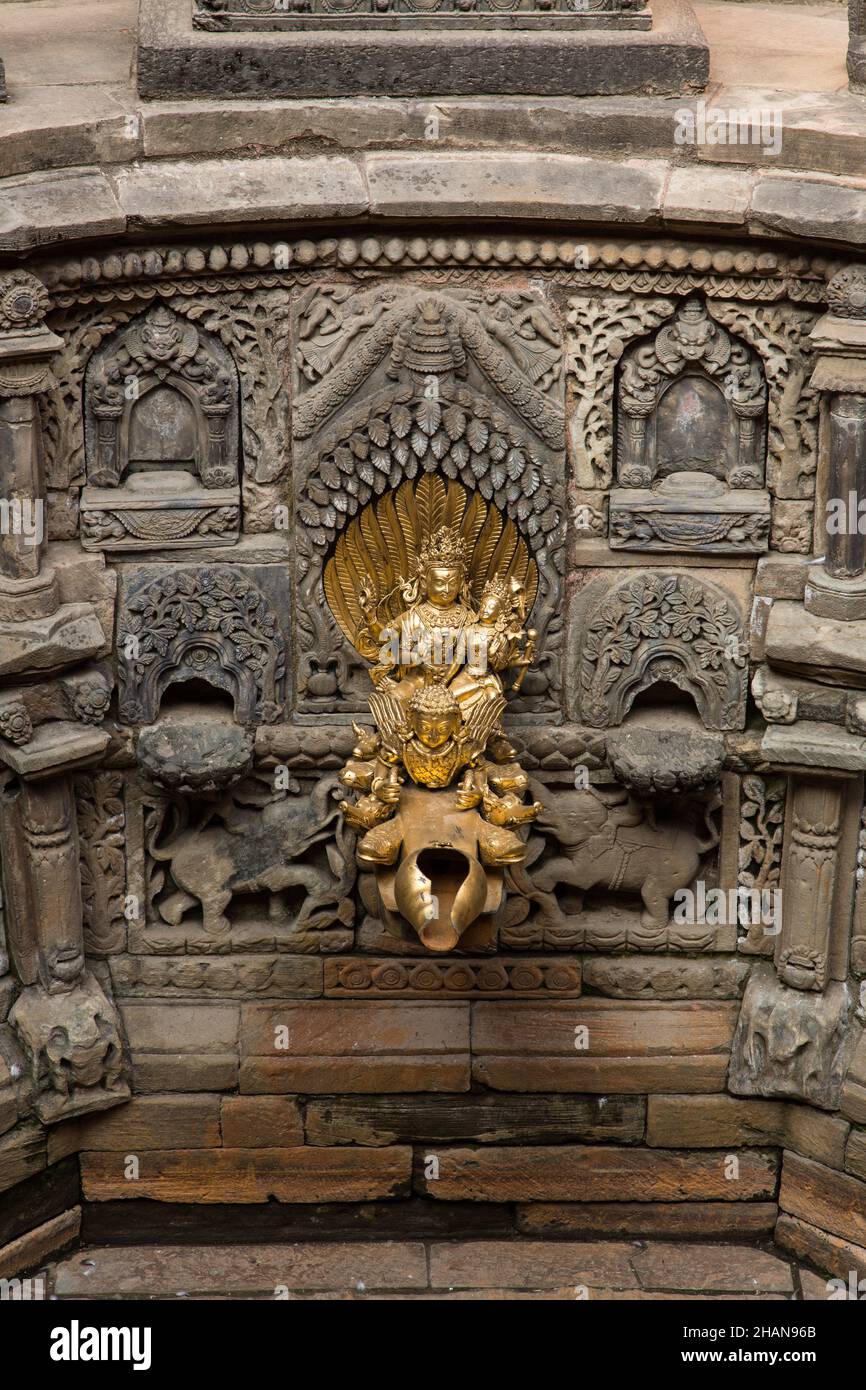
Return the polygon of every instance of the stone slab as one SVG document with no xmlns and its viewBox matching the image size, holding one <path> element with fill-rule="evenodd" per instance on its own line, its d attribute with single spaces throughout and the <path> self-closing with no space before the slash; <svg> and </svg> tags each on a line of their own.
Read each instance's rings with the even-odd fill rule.
<svg viewBox="0 0 866 1390">
<path fill-rule="evenodd" d="M 840 726 L 805 720 L 792 725 L 769 725 L 761 743 L 761 755 L 775 767 L 812 767 L 854 772 L 866 770 L 866 738 L 846 732 Z"/>
<path fill-rule="evenodd" d="M 360 1241 L 326 1243 L 205 1246 L 147 1246 L 134 1250 L 95 1247 L 65 1262 L 58 1272 L 54 1290 L 60 1298 L 173 1297 L 179 1294 L 263 1294 L 273 1299 L 277 1287 L 312 1290 L 423 1288 L 427 1286 L 426 1252 L 421 1242 Z"/>
<path fill-rule="evenodd" d="M 139 1176 L 133 1181 L 126 1176 L 124 1154 L 88 1151 L 81 1154 L 82 1192 L 87 1201 L 143 1198 L 169 1202 L 223 1203 L 254 1203 L 274 1201 L 309 1203 L 379 1200 L 408 1194 L 412 1156 L 412 1148 L 393 1146 L 383 1150 L 347 1147 L 328 1149 L 311 1147 L 228 1149 L 183 1149 L 143 1152 L 139 1157 Z"/>
<path fill-rule="evenodd" d="M 706 1199 L 718 1201 L 766 1200 L 773 1197 L 777 1183 L 778 1156 L 766 1150 L 747 1150 L 740 1153 L 738 1177 L 731 1177 L 730 1156 L 724 1150 L 696 1152 L 563 1145 L 557 1146 L 509 1146 L 478 1148 L 439 1148 L 416 1156 L 415 1190 L 437 1200 L 544 1202 L 691 1201 Z M 430 1163 L 431 1156 L 438 1160 L 435 1170 Z"/>
<path fill-rule="evenodd" d="M 428 152 L 373 154 L 366 156 L 365 165 L 371 212 L 374 216 L 403 217 L 464 217 L 474 214 L 480 203 L 488 216 L 533 219 L 572 218 L 578 220 L 643 224 L 658 221 L 667 169 L 661 162 L 636 160 L 614 163 L 563 154 L 498 151 L 494 159 L 484 154 L 439 152 L 434 149 Z"/>
<path fill-rule="evenodd" d="M 798 1258 L 847 1281 L 853 1269 L 858 1278 L 866 1277 L 866 1248 L 832 1234 L 808 1222 L 782 1213 L 776 1226 L 774 1236 L 777 1246 Z"/>
<path fill-rule="evenodd" d="M 839 1173 L 821 1164 L 786 1152 L 784 1156 L 779 1204 L 782 1212 L 814 1225 L 831 1234 L 860 1245 L 866 1245 L 866 1184 L 855 1177 Z"/>
<path fill-rule="evenodd" d="M 652 1237 L 726 1239 L 770 1236 L 779 1216 L 776 1203 L 751 1201 L 735 1202 L 694 1201 L 678 1203 L 651 1202 L 601 1203 L 536 1203 L 518 1206 L 516 1216 L 517 1230 L 529 1235 L 640 1239 Z"/>
<path fill-rule="evenodd" d="M 652 31 L 498 29 L 481 31 L 418 32 L 365 30 L 360 26 L 334 33 L 317 29 L 302 33 L 210 33 L 193 29 L 189 0 L 141 0 L 137 68 L 139 93 L 143 98 L 192 97 L 301 97 L 518 94 L 577 96 L 643 92 L 669 95 L 703 90 L 709 77 L 709 52 L 691 7 L 683 0 L 654 0 Z"/>
<path fill-rule="evenodd" d="M 62 241 L 120 234 L 125 230 L 126 220 L 106 177 L 99 171 L 83 169 L 54 174 L 41 173 L 16 180 L 4 181 L 0 218 L 0 253 L 15 253 Z"/>
<path fill-rule="evenodd" d="M 754 231 L 770 230 L 802 237 L 861 245 L 866 242 L 866 187 L 858 188 L 839 182 L 800 179 L 779 175 L 758 177 L 752 196 L 750 222 Z"/>
<path fill-rule="evenodd" d="M 348 1143 L 379 1146 L 398 1142 L 429 1143 L 465 1140 L 481 1143 L 539 1143 L 563 1141 L 635 1143 L 643 1138 L 645 1102 L 640 1097 L 627 1097 L 534 1095 L 517 1097 L 477 1094 L 448 1097 L 382 1097 L 310 1099 L 306 1105 L 306 1142 L 327 1145 Z"/>
</svg>

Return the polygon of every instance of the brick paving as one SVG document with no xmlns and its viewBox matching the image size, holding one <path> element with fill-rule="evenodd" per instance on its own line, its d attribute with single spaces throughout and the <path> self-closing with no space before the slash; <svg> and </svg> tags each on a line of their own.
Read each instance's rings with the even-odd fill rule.
<svg viewBox="0 0 866 1390">
<path fill-rule="evenodd" d="M 702 1300 L 738 1299 L 811 1301 L 828 1298 L 827 1279 L 770 1247 L 669 1241 L 524 1240 L 422 1241 L 356 1241 L 250 1245 L 87 1247 L 49 1267 L 50 1288 L 57 1299 L 118 1299 L 235 1298 L 487 1300 L 538 1299 L 665 1300 L 679 1298 Z"/>
</svg>

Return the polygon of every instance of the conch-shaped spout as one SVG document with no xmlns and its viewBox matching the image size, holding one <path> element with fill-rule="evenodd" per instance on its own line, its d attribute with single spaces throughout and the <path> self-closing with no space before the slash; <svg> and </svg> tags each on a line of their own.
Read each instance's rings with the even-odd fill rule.
<svg viewBox="0 0 866 1390">
<path fill-rule="evenodd" d="M 394 896 L 398 911 L 415 929 L 424 945 L 432 951 L 448 951 L 456 947 L 462 934 L 485 909 L 488 892 L 487 877 L 478 859 L 462 851 L 449 848 L 425 847 L 410 854 L 401 863 L 394 882 Z"/>
</svg>

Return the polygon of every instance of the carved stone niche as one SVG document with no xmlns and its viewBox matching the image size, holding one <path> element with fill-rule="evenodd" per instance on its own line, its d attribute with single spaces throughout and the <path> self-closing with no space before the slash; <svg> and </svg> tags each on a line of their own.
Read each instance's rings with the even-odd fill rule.
<svg viewBox="0 0 866 1390">
<path fill-rule="evenodd" d="M 741 729 L 745 726 L 748 666 L 748 648 L 743 621 L 734 598 L 717 584 L 690 574 L 655 571 L 644 574 L 630 574 L 614 583 L 605 594 L 593 583 L 581 596 L 584 628 L 577 655 L 577 677 L 582 718 L 595 727 L 615 727 L 623 723 L 636 698 L 659 684 L 673 686 L 692 698 L 705 728 L 713 730 Z"/>
<path fill-rule="evenodd" d="M 764 489 L 767 387 L 759 355 L 712 318 L 702 300 L 691 296 L 651 338 L 634 343 L 623 355 L 617 381 L 617 487 L 610 500 L 610 544 L 615 548 L 655 551 L 699 551 L 713 553 L 755 553 L 769 548 L 770 497 Z"/>
<path fill-rule="evenodd" d="M 119 718 L 125 723 L 151 725 L 158 718 L 167 689 L 194 683 L 191 705 L 200 717 L 209 686 L 212 703 L 217 707 L 222 693 L 237 724 L 273 723 L 284 711 L 286 692 L 286 635 L 290 606 L 289 595 L 281 566 L 207 565 L 196 568 L 179 568 L 155 565 L 136 569 L 122 577 L 118 631 Z"/>
<path fill-rule="evenodd" d="M 541 657 L 510 706 L 514 710 L 548 711 L 560 705 L 562 640 L 561 599 L 565 526 L 562 355 L 559 327 L 544 304 L 525 290 L 433 290 L 400 284 L 358 292 L 346 285 L 312 289 L 301 297 L 297 315 L 293 430 L 295 439 L 297 634 L 297 686 L 300 710 L 334 711 L 364 710 L 368 691 L 367 670 L 342 634 L 326 602 L 322 571 L 339 535 L 370 500 L 428 472 L 461 482 L 471 495 L 477 491 L 520 529 L 538 566 L 539 586 L 532 617 Z"/>
<path fill-rule="evenodd" d="M 238 378 L 232 355 L 213 335 L 160 304 L 112 334 L 90 360 L 85 377 L 84 398 L 87 483 L 81 498 L 81 543 L 88 550 L 131 551 L 234 544 L 239 535 L 240 493 L 238 482 Z"/>
</svg>

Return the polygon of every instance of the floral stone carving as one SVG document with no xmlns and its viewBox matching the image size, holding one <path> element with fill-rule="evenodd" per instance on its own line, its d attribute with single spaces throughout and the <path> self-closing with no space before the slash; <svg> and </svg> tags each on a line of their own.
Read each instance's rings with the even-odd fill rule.
<svg viewBox="0 0 866 1390">
<path fill-rule="evenodd" d="M 605 727 L 621 724 L 637 694 L 659 681 L 671 682 L 692 695 L 705 725 L 708 729 L 734 729 L 744 727 L 748 672 L 747 649 L 740 618 L 730 598 L 715 585 L 685 574 L 654 573 L 627 578 L 613 587 L 588 625 L 582 648 L 579 676 L 583 717 L 593 725 Z"/>
<path fill-rule="evenodd" d="M 177 569 L 151 579 L 152 569 L 131 583 L 120 617 L 118 674 L 121 718 L 127 722 L 152 724 L 157 718 L 162 695 L 170 683 L 200 679 L 232 696 L 236 719 L 241 723 L 273 722 L 280 715 L 285 699 L 286 666 L 285 641 L 271 601 L 251 575 L 239 566 L 209 566 L 196 569 Z M 264 581 L 275 578 L 262 567 L 254 573 Z"/>
</svg>

